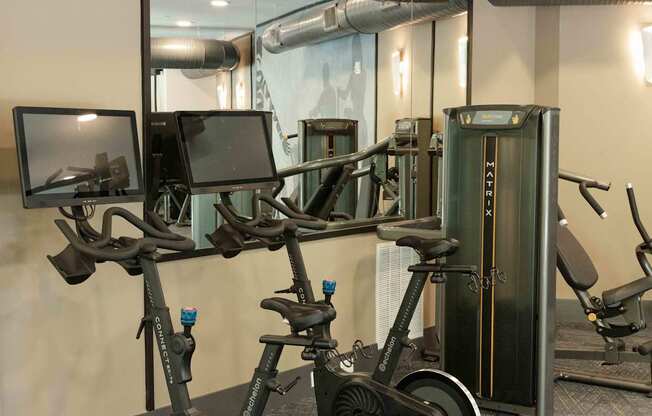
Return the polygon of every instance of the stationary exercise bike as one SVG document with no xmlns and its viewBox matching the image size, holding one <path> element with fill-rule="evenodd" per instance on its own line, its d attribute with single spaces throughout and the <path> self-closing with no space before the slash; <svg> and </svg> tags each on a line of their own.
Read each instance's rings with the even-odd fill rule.
<svg viewBox="0 0 652 416">
<path fill-rule="evenodd" d="M 646 393 L 652 398 L 652 341 L 632 346 L 628 349 L 624 339 L 645 329 L 647 325 L 641 302 L 642 296 L 652 289 L 652 268 L 646 255 L 652 255 L 652 241 L 640 218 L 633 187 L 628 183 L 627 194 L 633 220 L 643 240 L 636 248 L 636 257 L 646 276 L 619 287 L 605 291 L 601 297 L 593 296 L 588 291 L 597 283 L 599 275 L 590 257 L 568 227 L 568 222 L 560 208 L 559 213 L 560 226 L 558 230 L 558 269 L 567 283 L 574 291 L 589 321 L 604 341 L 604 350 L 600 351 L 565 349 L 556 349 L 556 358 L 601 361 L 608 365 L 616 365 L 625 362 L 645 362 L 650 364 L 650 384 L 646 383 L 571 371 L 560 371 L 555 375 L 558 380 L 577 382 Z M 610 190 L 610 185 L 564 171 L 559 175 L 561 179 L 577 183 L 581 194 L 587 202 L 601 218 L 606 218 L 606 212 L 591 194 L 589 189 Z"/>
<path fill-rule="evenodd" d="M 96 270 L 95 263 L 114 262 L 122 266 L 130 276 L 143 275 L 146 289 L 146 295 L 151 307 L 151 315 L 144 317 L 141 321 L 137 337 L 141 335 L 147 322 L 151 323 L 158 345 L 172 409 L 172 416 L 200 416 L 204 414 L 192 407 L 186 383 L 192 380 L 190 364 L 197 343 L 190 332 L 196 321 L 197 311 L 193 308 L 184 308 L 181 312 L 181 323 L 185 329 L 175 334 L 169 310 L 166 305 L 156 262 L 158 248 L 176 251 L 190 251 L 194 249 L 194 242 L 171 232 L 161 218 L 152 212 L 148 213 L 152 224 L 148 224 L 123 208 L 115 207 L 110 208 L 104 212 L 101 232 L 96 231 L 89 223 L 81 207 L 73 207 L 72 214 L 68 213 L 68 217 L 76 221 L 76 233 L 64 219 L 54 221 L 70 244 L 59 255 L 47 257 L 68 284 L 75 285 L 80 284 L 89 279 Z M 149 237 L 136 239 L 125 237 L 113 238 L 112 233 L 113 217 L 121 217 Z"/>
<path fill-rule="evenodd" d="M 455 252 L 459 242 L 452 240 L 426 240 L 416 237 L 404 237 L 396 245 L 413 248 L 419 255 L 421 262 L 408 268 L 413 274 L 395 321 L 386 341 L 373 374 L 359 373 L 347 373 L 331 363 L 337 343 L 330 335 L 330 324 L 337 316 L 331 300 L 335 293 L 336 283 L 332 281 L 323 281 L 324 300 L 316 301 L 307 273 L 298 241 L 299 228 L 324 229 L 326 222 L 304 214 L 290 199 L 283 199 L 283 204 L 269 196 L 257 194 L 254 199 L 254 207 L 263 202 L 289 219 L 277 220 L 256 210 L 252 218 L 245 218 L 237 213 L 227 194 L 222 194 L 222 203 L 215 206 L 227 222 L 207 238 L 228 257 L 234 257 L 241 251 L 245 240 L 251 238 L 258 240 L 274 251 L 286 246 L 293 274 L 293 286 L 277 293 L 296 294 L 298 302 L 279 297 L 266 299 L 261 302 L 261 308 L 279 313 L 292 330 L 289 336 L 265 335 L 259 340 L 266 345 L 259 367 L 255 371 L 241 414 L 256 416 L 261 415 L 270 392 L 286 393 L 299 380 L 295 380 L 287 387 L 281 387 L 276 377 L 276 366 L 285 345 L 303 347 L 302 359 L 314 362 L 314 388 L 319 416 L 349 416 L 358 415 L 381 416 L 480 416 L 479 410 L 470 392 L 454 377 L 439 370 L 420 370 L 407 375 L 395 387 L 389 384 L 397 367 L 403 349 L 410 346 L 408 338 L 409 326 L 428 277 L 435 283 L 443 283 L 446 275 L 454 273 L 477 276 L 475 266 L 452 266 L 441 264 L 441 260 Z"/>
</svg>

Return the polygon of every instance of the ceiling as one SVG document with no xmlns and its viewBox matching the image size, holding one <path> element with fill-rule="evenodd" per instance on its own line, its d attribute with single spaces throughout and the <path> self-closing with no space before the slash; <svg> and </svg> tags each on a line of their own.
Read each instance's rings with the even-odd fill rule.
<svg viewBox="0 0 652 416">
<path fill-rule="evenodd" d="M 319 0 L 230 0 L 230 5 L 226 7 L 212 7 L 209 0 L 151 0 L 151 25 L 161 27 L 176 27 L 176 22 L 181 20 L 190 21 L 195 29 L 202 28 L 225 31 L 233 31 L 252 30 L 256 24 L 266 21 L 311 4 L 319 3 Z"/>
</svg>

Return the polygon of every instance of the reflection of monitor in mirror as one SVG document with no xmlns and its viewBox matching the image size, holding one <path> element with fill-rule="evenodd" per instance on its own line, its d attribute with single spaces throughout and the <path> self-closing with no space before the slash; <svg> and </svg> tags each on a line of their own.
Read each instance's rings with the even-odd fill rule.
<svg viewBox="0 0 652 416">
<path fill-rule="evenodd" d="M 131 111 L 17 107 L 13 110 L 24 208 L 60 207 L 135 202 L 144 200 L 144 193 L 135 113 Z"/>
<path fill-rule="evenodd" d="M 251 189 L 268 189 L 277 186 L 279 182 L 273 155 L 269 122 L 269 113 L 257 111 L 208 111 L 204 112 L 176 112 L 181 141 L 181 149 L 192 194 L 200 194 L 237 191 Z"/>
</svg>

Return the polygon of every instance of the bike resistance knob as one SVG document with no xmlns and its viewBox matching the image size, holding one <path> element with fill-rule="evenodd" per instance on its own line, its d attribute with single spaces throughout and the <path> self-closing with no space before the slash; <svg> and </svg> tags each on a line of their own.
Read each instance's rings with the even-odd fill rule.
<svg viewBox="0 0 652 416">
<path fill-rule="evenodd" d="M 329 280 L 325 280 L 322 282 L 323 294 L 327 296 L 331 296 L 335 294 L 336 288 L 336 281 Z"/>
<path fill-rule="evenodd" d="M 180 320 L 182 325 L 185 327 L 191 327 L 195 325 L 197 318 L 198 311 L 197 308 L 191 307 L 185 307 L 181 309 L 181 316 Z"/>
</svg>

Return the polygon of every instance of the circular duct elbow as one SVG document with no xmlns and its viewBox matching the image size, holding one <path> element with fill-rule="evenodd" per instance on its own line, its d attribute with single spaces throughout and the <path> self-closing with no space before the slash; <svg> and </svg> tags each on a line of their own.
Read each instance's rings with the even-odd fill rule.
<svg viewBox="0 0 652 416">
<path fill-rule="evenodd" d="M 232 42 L 209 39 L 177 38 L 151 38 L 151 65 L 152 69 L 218 70 L 229 71 L 236 68 L 240 60 L 239 51 Z"/>
</svg>

